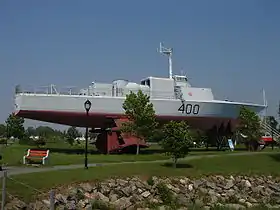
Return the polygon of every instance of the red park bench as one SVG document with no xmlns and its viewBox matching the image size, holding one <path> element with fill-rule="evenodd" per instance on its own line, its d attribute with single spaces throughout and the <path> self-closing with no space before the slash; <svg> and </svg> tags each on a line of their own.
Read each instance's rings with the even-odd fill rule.
<svg viewBox="0 0 280 210">
<path fill-rule="evenodd" d="M 28 160 L 41 160 L 43 165 L 45 164 L 47 158 L 48 160 L 49 156 L 49 150 L 32 149 L 28 149 L 27 153 L 28 154 L 24 155 L 23 160 L 23 164 L 26 164 Z"/>
</svg>

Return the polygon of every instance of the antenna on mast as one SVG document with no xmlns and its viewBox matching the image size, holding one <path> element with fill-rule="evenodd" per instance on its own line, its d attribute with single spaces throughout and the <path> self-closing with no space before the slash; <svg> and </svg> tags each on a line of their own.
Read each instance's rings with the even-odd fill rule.
<svg viewBox="0 0 280 210">
<path fill-rule="evenodd" d="M 160 43 L 159 53 L 164 54 L 168 56 L 169 66 L 169 77 L 171 80 L 173 75 L 172 68 L 172 58 L 173 48 L 165 48 L 161 42 Z"/>
<path fill-rule="evenodd" d="M 265 107 L 264 112 L 264 121 L 266 124 L 267 118 L 267 108 L 268 108 L 266 96 L 265 90 L 263 87 L 262 91 L 263 95 L 263 102 Z"/>
<path fill-rule="evenodd" d="M 265 90 L 263 87 L 262 91 L 263 95 L 263 99 L 264 105 L 265 106 L 267 107 L 267 103 Z"/>
</svg>

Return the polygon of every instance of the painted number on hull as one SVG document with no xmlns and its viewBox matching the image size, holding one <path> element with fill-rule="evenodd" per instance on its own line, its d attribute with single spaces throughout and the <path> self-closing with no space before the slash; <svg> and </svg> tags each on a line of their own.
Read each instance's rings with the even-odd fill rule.
<svg viewBox="0 0 280 210">
<path fill-rule="evenodd" d="M 199 114 L 200 106 L 197 104 L 191 105 L 193 104 L 183 104 L 179 107 L 178 111 L 183 112 L 181 113 L 192 114 L 196 115 Z"/>
</svg>

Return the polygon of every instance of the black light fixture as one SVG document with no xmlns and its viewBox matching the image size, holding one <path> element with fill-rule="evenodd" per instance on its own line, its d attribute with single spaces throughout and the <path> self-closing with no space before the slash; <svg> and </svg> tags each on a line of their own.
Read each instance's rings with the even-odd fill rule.
<svg viewBox="0 0 280 210">
<path fill-rule="evenodd" d="M 84 104 L 84 107 L 87 113 L 88 113 L 91 107 L 91 102 L 88 100 L 86 100 Z"/>
<path fill-rule="evenodd" d="M 88 160 L 87 156 L 88 152 L 88 124 L 86 124 L 86 128 L 85 141 L 86 141 L 85 144 L 85 164 L 84 168 L 87 169 L 88 169 Z M 89 116 L 89 112 L 91 108 L 91 102 L 88 100 L 86 100 L 84 104 L 84 109 L 85 107 L 87 117 Z"/>
</svg>

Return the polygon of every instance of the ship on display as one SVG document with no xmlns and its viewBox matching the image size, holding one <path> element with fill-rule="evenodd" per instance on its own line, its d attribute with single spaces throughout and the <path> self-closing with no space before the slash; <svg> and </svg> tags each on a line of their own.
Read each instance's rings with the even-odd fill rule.
<svg viewBox="0 0 280 210">
<path fill-rule="evenodd" d="M 23 89 L 19 86 L 16 87 L 15 102 L 15 114 L 24 118 L 79 127 L 89 127 L 93 130 L 98 127 L 101 134 L 97 137 L 96 146 L 102 152 L 106 153 L 136 146 L 137 138 L 120 133 L 119 128 L 121 122 L 125 121 L 124 111 L 122 107 L 125 98 L 131 91 L 137 93 L 140 89 L 146 94 L 150 96 L 150 100 L 153 104 L 158 120 L 162 122 L 166 122 L 172 120 L 187 120 L 192 127 L 204 130 L 214 130 L 218 136 L 220 133 L 231 132 L 236 128 L 239 111 L 241 106 L 245 106 L 258 113 L 265 109 L 266 105 L 250 103 L 235 102 L 224 100 L 215 100 L 211 88 L 192 87 L 186 75 L 173 75 L 172 70 L 172 55 L 173 49 L 164 47 L 160 44 L 159 52 L 168 56 L 169 64 L 169 77 L 163 78 L 150 76 L 141 80 L 139 84 L 125 80 L 116 80 L 111 83 L 103 83 L 93 82 L 86 88 L 80 90 L 75 93 L 71 88 L 69 92 L 58 91 L 56 86 L 52 85 L 48 87 L 46 92 L 33 90 L 29 91 Z M 86 100 L 90 101 L 92 106 L 87 116 L 83 105 Z M 107 128 L 112 128 L 112 132 L 106 132 Z M 146 146 L 145 142 L 141 142 L 141 146 Z"/>
</svg>

